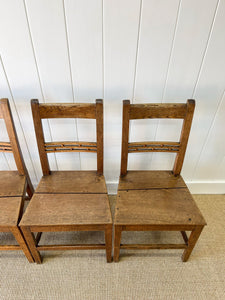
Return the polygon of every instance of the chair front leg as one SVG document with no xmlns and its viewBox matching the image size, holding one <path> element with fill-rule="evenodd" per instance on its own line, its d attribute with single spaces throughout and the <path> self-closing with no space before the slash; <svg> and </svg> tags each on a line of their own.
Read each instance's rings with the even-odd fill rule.
<svg viewBox="0 0 225 300">
<path fill-rule="evenodd" d="M 187 261 L 190 256 L 195 245 L 204 227 L 205 226 L 196 226 L 192 231 L 188 240 L 188 246 L 184 251 L 182 257 L 182 261 L 185 262 Z"/>
<path fill-rule="evenodd" d="M 42 261 L 40 254 L 36 247 L 36 242 L 33 234 L 30 230 L 30 228 L 25 226 L 21 226 L 21 229 L 25 238 L 26 241 L 30 249 L 32 256 L 33 256 L 36 263 L 40 264 Z"/>
<path fill-rule="evenodd" d="M 118 262 L 119 261 L 120 249 L 121 237 L 122 231 L 122 227 L 118 225 L 115 225 L 114 228 L 114 262 Z"/>
<path fill-rule="evenodd" d="M 106 225 L 105 234 L 105 239 L 106 251 L 106 255 L 107 261 L 108 263 L 112 261 L 112 225 L 110 224 L 111 225 Z"/>
<path fill-rule="evenodd" d="M 11 228 L 11 231 L 15 238 L 18 243 L 23 251 L 29 262 L 32 263 L 34 262 L 34 260 L 22 235 L 22 234 L 17 226 Z"/>
</svg>

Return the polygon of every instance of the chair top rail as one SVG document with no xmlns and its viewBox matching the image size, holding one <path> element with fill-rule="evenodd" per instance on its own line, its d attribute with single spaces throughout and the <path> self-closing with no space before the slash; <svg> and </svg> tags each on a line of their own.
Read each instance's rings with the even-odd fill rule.
<svg viewBox="0 0 225 300">
<path fill-rule="evenodd" d="M 89 104 L 81 103 L 55 103 L 41 104 L 40 102 L 39 107 L 40 119 L 55 118 L 79 118 L 96 119 L 96 104 L 88 103 Z M 31 101 L 35 101 L 37 100 L 33 100 Z"/>
<path fill-rule="evenodd" d="M 158 103 L 152 103 L 150 104 L 130 104 L 129 114 L 129 118 L 130 120 L 134 119 L 161 118 L 166 118 L 183 119 L 186 117 L 187 109 L 187 104 L 175 103 L 171 104 L 171 103 L 167 104 L 163 103 L 156 104 Z M 190 101 L 194 101 L 192 100 L 187 100 Z"/>
</svg>

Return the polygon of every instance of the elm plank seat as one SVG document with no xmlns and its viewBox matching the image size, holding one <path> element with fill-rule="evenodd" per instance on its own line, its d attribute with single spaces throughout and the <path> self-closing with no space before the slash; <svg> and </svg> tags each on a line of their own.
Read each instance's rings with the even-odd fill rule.
<svg viewBox="0 0 225 300">
<path fill-rule="evenodd" d="M 33 187 L 23 159 L 16 132 L 10 108 L 8 99 L 0 99 L 0 118 L 4 120 L 9 138 L 9 142 L 0 142 L 0 152 L 13 153 L 14 159 L 17 167 L 17 171 L 0 171 L 0 232 L 11 232 L 14 236 L 18 244 L 19 245 L 0 245 L 0 250 L 23 250 L 23 251 L 29 262 L 35 262 L 21 232 L 18 226 L 20 220 L 23 212 L 24 202 L 32 197 L 33 193 Z"/>
<path fill-rule="evenodd" d="M 182 260 L 187 261 L 199 237 L 202 230 L 206 223 L 192 196 L 189 191 L 180 173 L 182 168 L 193 116 L 195 105 L 195 100 L 188 100 L 186 104 L 130 104 L 130 100 L 124 100 L 123 105 L 123 121 L 122 144 L 121 168 L 115 212 L 114 231 L 114 261 L 118 263 L 119 257 L 120 249 L 184 249 Z M 183 119 L 183 123 L 182 130 L 179 142 L 141 142 L 129 143 L 129 121 L 136 119 L 145 119 L 148 118 L 168 118 Z M 168 152 L 176 153 L 175 163 L 172 171 L 127 171 L 128 153 L 139 153 L 141 152 Z M 180 231 L 185 242 L 180 244 L 121 244 L 121 237 L 122 231 Z M 189 239 L 185 231 L 191 231 Z"/>
<path fill-rule="evenodd" d="M 20 225 L 36 263 L 41 263 L 40 251 L 45 250 L 106 249 L 106 254 L 107 262 L 111 262 L 112 240 L 112 220 L 105 181 L 103 174 L 103 100 L 96 100 L 96 103 L 83 104 L 79 103 L 63 104 L 58 103 L 54 104 L 39 104 L 38 100 L 32 100 L 31 104 L 37 141 L 43 173 L 43 176 L 34 194 L 20 223 Z M 87 118 L 96 119 L 97 142 L 45 142 L 41 120 L 47 118 Z M 97 154 L 97 171 L 50 171 L 47 154 L 56 152 L 93 152 Z M 52 245 L 48 244 L 44 245 L 39 244 L 42 232 L 58 232 L 60 231 L 104 231 L 105 235 L 105 243 L 101 244 Z"/>
</svg>

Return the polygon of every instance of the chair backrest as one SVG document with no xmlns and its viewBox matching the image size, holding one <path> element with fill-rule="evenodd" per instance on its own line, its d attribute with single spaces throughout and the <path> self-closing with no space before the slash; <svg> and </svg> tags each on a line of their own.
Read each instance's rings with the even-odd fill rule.
<svg viewBox="0 0 225 300">
<path fill-rule="evenodd" d="M 103 174 L 103 100 L 97 99 L 95 104 L 93 103 L 64 103 L 44 104 L 40 104 L 38 100 L 35 99 L 31 101 L 34 124 L 38 146 L 42 169 L 44 175 L 50 175 L 50 169 L 48 160 L 47 153 L 60 152 L 93 152 L 97 153 L 97 172 L 99 175 Z M 50 119 L 52 118 L 81 118 L 96 119 L 96 142 L 86 142 L 78 141 L 72 142 L 68 141 L 56 142 L 45 142 L 44 137 L 42 124 L 41 119 Z"/>
<path fill-rule="evenodd" d="M 122 141 L 121 169 L 121 175 L 125 175 L 127 171 L 128 153 L 143 152 L 164 152 L 177 153 L 173 169 L 173 175 L 179 175 L 181 171 L 184 159 L 185 154 L 190 131 L 192 122 L 195 105 L 195 100 L 187 100 L 187 103 L 182 104 L 178 103 L 170 104 L 130 104 L 130 100 L 123 100 L 123 118 Z M 129 121 L 137 119 L 148 119 L 146 118 L 153 119 L 164 118 L 179 119 L 183 119 L 183 124 L 180 138 L 180 142 L 141 142 L 129 143 Z"/>
<path fill-rule="evenodd" d="M 0 119 L 4 119 L 6 127 L 10 142 L 0 142 L 0 152 L 2 152 L 13 153 L 15 161 L 18 171 L 20 175 L 28 175 L 24 162 L 19 143 L 13 120 L 11 111 L 8 99 L 1 99 L 0 102 Z"/>
</svg>

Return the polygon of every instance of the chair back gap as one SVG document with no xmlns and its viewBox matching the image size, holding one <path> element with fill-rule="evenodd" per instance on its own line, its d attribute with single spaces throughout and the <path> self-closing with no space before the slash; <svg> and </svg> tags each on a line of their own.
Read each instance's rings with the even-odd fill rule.
<svg viewBox="0 0 225 300">
<path fill-rule="evenodd" d="M 182 167 L 185 155 L 186 149 L 191 127 L 195 105 L 195 100 L 190 99 L 185 103 L 179 103 L 167 104 L 163 103 L 147 104 L 130 104 L 130 100 L 124 100 L 123 103 L 122 147 L 121 162 L 121 176 L 126 175 L 127 171 L 128 157 L 128 153 L 143 152 L 164 152 L 177 153 L 176 155 L 175 162 L 173 168 L 173 174 L 176 176 L 180 174 Z M 160 119 L 158 118 L 183 119 L 183 123 L 179 142 L 135 142 L 129 143 L 129 121 L 137 119 Z"/>
<path fill-rule="evenodd" d="M 47 153 L 62 152 L 93 152 L 97 153 L 97 173 L 102 176 L 103 172 L 103 100 L 97 99 L 95 104 L 93 103 L 66 103 L 42 104 L 36 99 L 31 100 L 31 105 L 38 148 L 39 152 L 43 175 L 49 175 L 50 173 L 49 161 L 48 160 Z M 43 129 L 42 124 L 42 119 L 48 119 L 50 118 L 75 118 L 96 119 L 96 142 L 84 142 L 78 141 L 72 142 L 68 141 L 56 142 L 45 142 Z"/>
</svg>

